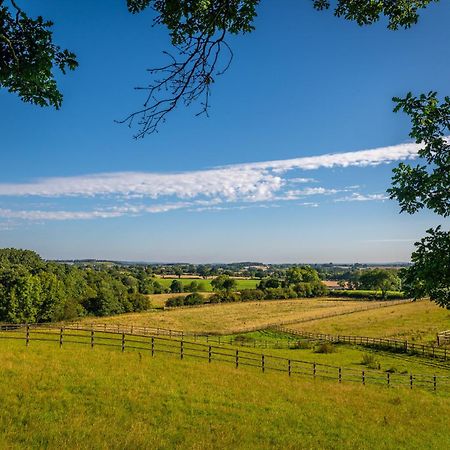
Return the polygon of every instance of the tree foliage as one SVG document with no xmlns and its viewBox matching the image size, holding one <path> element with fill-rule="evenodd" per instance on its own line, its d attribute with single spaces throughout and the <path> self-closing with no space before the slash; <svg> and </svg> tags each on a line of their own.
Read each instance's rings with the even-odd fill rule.
<svg viewBox="0 0 450 450">
<path fill-rule="evenodd" d="M 440 0 L 338 0 L 334 1 L 326 0 L 313 0 L 314 7 L 318 10 L 328 9 L 334 5 L 334 14 L 338 17 L 342 17 L 348 20 L 357 22 L 359 26 L 370 25 L 378 21 L 384 15 L 388 20 L 388 28 L 395 31 L 399 28 L 408 28 L 417 23 L 419 16 L 419 10 L 425 8 L 431 3 L 436 3 Z"/>
<path fill-rule="evenodd" d="M 75 54 L 66 49 L 63 50 L 53 42 L 52 22 L 44 19 L 40 16 L 34 19 L 28 16 L 25 11 L 18 6 L 14 0 L 9 1 L 10 6 L 5 6 L 5 0 L 0 0 L 0 88 L 5 88 L 10 92 L 17 93 L 23 101 L 42 106 L 52 106 L 59 110 L 63 97 L 57 86 L 54 74 L 55 67 L 65 74 L 67 69 L 74 70 L 78 65 Z"/>
<path fill-rule="evenodd" d="M 392 187 L 388 191 L 392 199 L 397 199 L 403 212 L 413 214 L 422 209 L 427 208 L 444 217 L 448 217 L 450 213 L 450 145 L 447 135 L 450 131 L 450 98 L 446 97 L 441 104 L 438 99 L 435 91 L 415 97 L 410 93 L 404 98 L 393 98 L 396 103 L 395 111 L 403 111 L 410 116 L 412 124 L 410 135 L 416 142 L 422 146 L 417 155 L 426 163 L 413 166 L 402 163 L 394 171 Z M 408 293 L 416 298 L 428 296 L 438 304 L 450 308 L 449 292 L 450 288 L 449 263 L 450 233 L 443 231 L 439 228 L 427 230 L 428 235 L 416 244 L 416 249 L 412 256 L 413 266 L 405 271 L 405 278 Z"/>
<path fill-rule="evenodd" d="M 393 187 L 388 190 L 391 198 L 398 200 L 401 210 L 412 214 L 423 208 L 427 208 L 444 217 L 450 215 L 450 143 L 446 135 L 450 130 L 450 98 L 448 97 L 440 104 L 435 91 L 415 97 L 409 92 L 405 98 L 393 98 L 397 104 L 393 110 L 397 112 L 401 110 L 411 117 L 412 129 L 409 135 L 422 147 L 417 154 L 427 163 L 413 167 L 402 162 L 394 171 L 392 182 Z"/>
<path fill-rule="evenodd" d="M 71 319 L 87 315 L 93 315 L 102 316 L 128 312 L 145 310 L 149 308 L 149 301 L 139 289 L 139 280 L 131 274 L 125 274 L 117 268 L 112 268 L 103 270 L 43 261 L 36 253 L 26 250 L 0 249 L 0 321 L 17 323 L 32 322 L 47 322 Z"/>
<path fill-rule="evenodd" d="M 425 237 L 415 244 L 416 248 L 412 255 L 412 266 L 404 271 L 404 286 L 406 291 L 415 298 L 421 298 L 427 296 L 441 306 L 450 309 L 450 232 L 442 231 L 440 226 L 435 229 L 429 229 Z"/>
</svg>

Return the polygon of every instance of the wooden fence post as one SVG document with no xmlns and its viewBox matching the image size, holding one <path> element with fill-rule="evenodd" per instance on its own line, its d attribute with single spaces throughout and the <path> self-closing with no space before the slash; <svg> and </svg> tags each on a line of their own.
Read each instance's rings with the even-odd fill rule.
<svg viewBox="0 0 450 450">
<path fill-rule="evenodd" d="M 94 346 L 94 331 L 92 328 L 91 333 L 91 347 L 93 350 Z"/>
<path fill-rule="evenodd" d="M 435 374 L 433 377 L 433 388 L 436 393 L 437 387 L 437 378 Z"/>
<path fill-rule="evenodd" d="M 387 372 L 387 386 L 390 387 L 390 372 Z"/>
<path fill-rule="evenodd" d="M 263 353 L 261 356 L 261 365 L 262 371 L 264 374 L 265 370 L 265 357 Z"/>
<path fill-rule="evenodd" d="M 239 350 L 236 350 L 235 361 L 235 365 L 236 369 L 238 368 L 239 364 Z"/>
<path fill-rule="evenodd" d="M 125 333 L 122 333 L 122 345 L 121 347 L 123 353 L 125 350 Z"/>
<path fill-rule="evenodd" d="M 151 354 L 153 358 L 155 350 L 155 346 L 154 344 L 155 340 L 153 336 L 151 338 Z"/>
<path fill-rule="evenodd" d="M 288 376 L 291 376 L 291 361 L 289 358 L 288 363 Z"/>
<path fill-rule="evenodd" d="M 63 343 L 63 327 L 61 327 L 60 330 L 59 344 L 60 348 L 62 347 Z"/>
<path fill-rule="evenodd" d="M 180 342 L 180 359 L 183 360 L 184 354 L 184 343 L 182 339 Z"/>
<path fill-rule="evenodd" d="M 28 324 L 27 323 L 26 330 L 26 344 L 27 348 L 29 346 L 30 336 L 30 328 Z"/>
<path fill-rule="evenodd" d="M 362 374 L 362 384 L 365 385 L 365 372 L 363 369 Z"/>
<path fill-rule="evenodd" d="M 317 363 L 313 362 L 313 377 L 316 378 L 316 364 Z"/>
<path fill-rule="evenodd" d="M 210 347 L 209 345 L 208 352 L 208 362 L 211 363 L 212 355 L 211 345 Z"/>
<path fill-rule="evenodd" d="M 411 373 L 410 378 L 410 389 L 413 389 L 413 376 Z"/>
<path fill-rule="evenodd" d="M 338 378 L 340 384 L 342 381 L 342 371 L 341 367 L 339 367 L 338 372 Z"/>
</svg>

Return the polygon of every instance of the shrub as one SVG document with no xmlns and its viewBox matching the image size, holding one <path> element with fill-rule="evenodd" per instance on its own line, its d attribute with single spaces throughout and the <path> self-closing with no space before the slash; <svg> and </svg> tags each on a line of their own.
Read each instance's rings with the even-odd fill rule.
<svg viewBox="0 0 450 450">
<path fill-rule="evenodd" d="M 177 296 L 168 299 L 165 304 L 168 307 L 174 307 L 183 306 L 184 304 L 184 297 L 182 296 Z"/>
<path fill-rule="evenodd" d="M 141 294 L 136 293 L 132 295 L 131 295 L 129 300 L 132 306 L 132 311 L 137 312 L 142 312 L 147 310 L 151 307 L 151 303 L 149 298 Z"/>
<path fill-rule="evenodd" d="M 281 288 L 269 288 L 265 290 L 265 299 L 270 300 L 282 299 L 286 299 L 290 298 L 289 293 L 290 290 Z"/>
<path fill-rule="evenodd" d="M 334 353 L 336 350 L 334 346 L 330 343 L 328 342 L 324 342 L 315 347 L 315 353 L 321 353 L 325 354 Z"/>
<path fill-rule="evenodd" d="M 380 369 L 381 365 L 380 364 L 373 354 L 365 353 L 364 352 L 362 359 L 361 364 L 366 366 L 372 369 Z"/>
<path fill-rule="evenodd" d="M 290 346 L 291 349 L 311 349 L 312 345 L 309 341 L 303 340 L 298 340 L 300 341 L 296 341 L 292 344 Z"/>
<path fill-rule="evenodd" d="M 192 293 L 200 291 L 200 286 L 199 282 L 198 282 L 194 280 L 186 286 L 186 290 L 189 292 L 193 292 Z"/>
<path fill-rule="evenodd" d="M 209 297 L 209 302 L 212 303 L 219 303 L 236 302 L 240 301 L 240 295 L 232 292 L 221 291 L 223 292 L 218 292 Z"/>
<path fill-rule="evenodd" d="M 195 305 L 202 304 L 206 301 L 204 301 L 204 297 L 200 294 L 196 292 L 193 293 L 188 295 L 184 298 L 184 305 Z"/>
<path fill-rule="evenodd" d="M 368 300 L 378 299 L 378 300 L 383 298 L 382 291 L 364 290 L 334 290 L 329 293 L 332 297 L 344 297 L 362 299 L 370 299 Z M 404 293 L 399 291 L 388 291 L 383 299 L 391 300 L 398 299 L 404 299 L 405 297 Z"/>
<path fill-rule="evenodd" d="M 183 285 L 181 281 L 177 279 L 174 279 L 171 284 L 170 287 L 170 291 L 173 293 L 179 293 L 183 292 Z"/>
<path fill-rule="evenodd" d="M 264 293 L 262 290 L 256 289 L 246 289 L 241 291 L 240 297 L 241 301 L 245 301 L 262 300 L 264 297 Z"/>
</svg>

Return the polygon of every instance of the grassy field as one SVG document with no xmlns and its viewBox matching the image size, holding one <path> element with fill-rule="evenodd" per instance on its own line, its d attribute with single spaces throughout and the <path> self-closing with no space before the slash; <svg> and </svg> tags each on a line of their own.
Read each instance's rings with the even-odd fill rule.
<svg viewBox="0 0 450 450">
<path fill-rule="evenodd" d="M 169 293 L 165 294 L 153 294 L 145 296 L 150 299 L 152 308 L 162 308 L 164 307 L 167 300 L 174 297 L 188 295 L 185 293 Z M 212 292 L 202 292 L 201 295 L 205 297 L 212 295 Z"/>
<path fill-rule="evenodd" d="M 316 317 L 333 312 L 343 312 L 367 306 L 372 306 L 386 303 L 380 302 L 343 301 L 326 298 L 316 299 L 299 299 L 279 301 L 267 301 L 243 303 L 227 303 L 197 308 L 181 309 L 176 309 L 165 311 L 152 311 L 141 313 L 133 313 L 93 319 L 87 318 L 85 322 L 132 324 L 136 326 L 147 326 L 206 333 L 233 333 L 253 329 L 257 327 L 262 328 L 270 324 Z M 400 308 L 406 306 L 401 304 Z"/>
<path fill-rule="evenodd" d="M 372 311 L 360 312 L 349 315 L 319 320 L 313 322 L 288 326 L 290 328 L 323 333 L 395 338 L 406 339 L 416 342 L 425 343 L 436 342 L 436 334 L 440 331 L 450 329 L 450 311 L 439 307 L 434 302 L 422 301 Z"/>
<path fill-rule="evenodd" d="M 176 448 L 209 449 L 227 448 L 240 449 L 256 448 L 387 449 L 442 449 L 447 447 L 450 437 L 448 423 L 449 397 L 424 391 L 312 381 L 276 373 L 262 374 L 251 369 L 238 369 L 219 363 L 199 362 L 187 359 L 182 361 L 170 356 L 141 357 L 137 354 L 99 348 L 92 350 L 83 346 L 68 345 L 60 350 L 54 344 L 35 342 L 27 350 L 21 341 L 1 341 L 0 353 L 3 367 L 0 373 L 0 395 L 2 402 L 0 413 L 0 448 L 61 448 L 128 449 L 145 448 L 168 449 Z"/>
<path fill-rule="evenodd" d="M 202 286 L 204 291 L 208 292 L 212 292 L 211 279 L 194 279 L 182 278 L 178 279 L 177 277 L 169 278 L 161 278 L 159 277 L 155 279 L 165 288 L 169 288 L 173 280 L 176 279 L 180 281 L 184 286 L 188 286 L 192 281 L 196 281 Z M 251 289 L 255 289 L 257 285 L 261 281 L 258 279 L 236 279 L 237 286 L 237 290 Z"/>
</svg>

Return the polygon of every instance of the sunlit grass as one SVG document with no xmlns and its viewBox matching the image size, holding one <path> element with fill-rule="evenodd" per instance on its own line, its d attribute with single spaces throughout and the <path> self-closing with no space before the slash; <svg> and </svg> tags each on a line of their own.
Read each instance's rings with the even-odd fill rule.
<svg viewBox="0 0 450 450">
<path fill-rule="evenodd" d="M 263 374 L 251 369 L 235 369 L 231 366 L 159 355 L 154 358 L 136 353 L 71 345 L 59 349 L 54 343 L 32 342 L 28 349 L 19 341 L 1 341 L 0 353 L 3 367 L 0 373 L 0 447 L 5 448 L 108 448 L 116 449 L 157 448 L 237 449 L 260 448 L 371 448 L 381 449 L 404 448 L 413 449 L 446 448 L 450 438 L 448 423 L 449 397 L 419 390 L 394 389 L 308 380 L 270 372 Z"/>
<path fill-rule="evenodd" d="M 324 319 L 302 324 L 290 325 L 289 328 L 322 333 L 376 337 L 388 337 L 404 339 L 422 343 L 431 343 L 436 342 L 436 334 L 441 331 L 450 329 L 450 311 L 439 307 L 434 302 L 422 301 L 381 309 L 355 313 L 354 314 Z"/>
<path fill-rule="evenodd" d="M 386 302 L 370 302 L 339 300 L 324 298 L 316 299 L 300 299 L 277 301 L 268 301 L 241 303 L 227 303 L 197 308 L 179 309 L 164 311 L 154 311 L 126 314 L 109 317 L 95 318 L 85 318 L 84 323 L 118 323 L 139 326 L 147 326 L 206 333 L 231 333 L 261 328 L 274 324 L 280 324 L 291 321 L 317 317 L 321 315 L 337 312 L 353 311 L 354 309 L 375 306 Z M 405 306 L 400 304 L 400 308 Z"/>
</svg>

